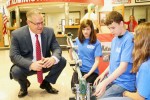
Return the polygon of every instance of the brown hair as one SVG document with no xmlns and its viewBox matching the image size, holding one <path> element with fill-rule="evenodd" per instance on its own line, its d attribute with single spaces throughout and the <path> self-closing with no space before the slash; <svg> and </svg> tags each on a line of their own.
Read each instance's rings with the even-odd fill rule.
<svg viewBox="0 0 150 100">
<path fill-rule="evenodd" d="M 113 24 L 111 23 L 115 22 L 119 24 L 122 20 L 124 23 L 123 17 L 119 12 L 115 11 L 112 11 L 106 15 L 106 17 L 105 24 L 108 25 Z"/>
<path fill-rule="evenodd" d="M 135 41 L 134 45 L 133 54 L 132 52 L 133 58 L 133 65 L 132 72 L 135 73 L 137 72 L 140 66 L 143 62 L 147 61 L 150 56 L 150 22 L 144 22 L 146 23 L 142 23 L 135 28 L 135 32 L 134 43 Z"/>
<path fill-rule="evenodd" d="M 135 21 L 135 19 L 134 15 L 130 15 L 129 17 L 129 21 L 132 16 L 134 21 Z"/>
<path fill-rule="evenodd" d="M 96 34 L 94 30 L 93 22 L 92 21 L 88 19 L 85 19 L 81 22 L 80 27 L 78 31 L 78 37 L 80 42 L 83 43 L 83 42 L 85 39 L 85 38 L 82 32 L 83 28 L 85 28 L 89 26 L 90 26 L 91 30 L 90 39 L 89 44 L 92 44 L 96 42 L 97 38 L 96 39 Z"/>
</svg>

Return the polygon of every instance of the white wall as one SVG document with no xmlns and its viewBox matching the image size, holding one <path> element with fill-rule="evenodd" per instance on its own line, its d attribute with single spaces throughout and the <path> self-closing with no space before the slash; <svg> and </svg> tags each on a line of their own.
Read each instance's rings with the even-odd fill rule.
<svg viewBox="0 0 150 100">
<path fill-rule="evenodd" d="M 127 7 L 126 9 L 125 7 L 124 16 L 124 21 L 128 21 L 129 20 L 129 16 L 132 15 L 132 7 Z M 137 21 L 137 20 L 136 19 L 136 21 Z"/>
<path fill-rule="evenodd" d="M 61 31 L 61 27 L 59 26 L 61 23 L 61 19 L 65 19 L 65 14 L 63 13 L 48 13 L 50 14 L 46 14 L 47 18 L 47 25 L 45 26 L 50 27 L 52 27 L 54 30 L 55 34 L 59 31 Z"/>
<path fill-rule="evenodd" d="M 47 27 L 51 27 L 55 30 L 54 31 L 56 35 L 58 31 L 62 31 L 61 26 L 61 20 L 64 19 L 65 19 L 65 13 L 61 12 L 57 12 L 59 13 L 48 13 L 45 15 L 46 21 L 46 25 Z M 69 13 L 69 20 L 70 18 L 73 22 L 72 25 L 74 23 L 75 19 L 79 18 L 79 14 L 77 13 Z M 81 17 L 80 15 L 81 19 L 84 14 L 84 9 L 81 9 L 80 11 L 82 16 Z"/>
<path fill-rule="evenodd" d="M 138 22 L 139 19 L 144 19 L 142 18 L 146 19 L 146 7 L 135 7 L 134 10 L 134 15 Z"/>
</svg>

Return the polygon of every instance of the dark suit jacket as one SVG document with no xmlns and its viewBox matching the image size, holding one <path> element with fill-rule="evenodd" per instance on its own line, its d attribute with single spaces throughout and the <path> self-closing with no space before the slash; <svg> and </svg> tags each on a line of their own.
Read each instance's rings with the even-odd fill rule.
<svg viewBox="0 0 150 100">
<path fill-rule="evenodd" d="M 16 30 L 11 33 L 12 37 L 11 39 L 10 54 L 10 58 L 13 64 L 19 66 L 19 67 L 23 67 L 27 69 L 29 69 L 30 64 L 31 65 L 33 57 L 33 50 L 31 38 L 29 31 L 29 27 L 27 26 L 23 26 L 25 27 L 22 27 Z M 48 28 L 44 27 L 43 32 L 41 34 L 41 41 L 43 57 L 49 57 L 53 55 L 54 56 L 58 58 L 59 59 L 60 59 L 62 52 L 60 47 L 57 41 L 56 40 L 54 32 L 52 28 Z"/>
</svg>

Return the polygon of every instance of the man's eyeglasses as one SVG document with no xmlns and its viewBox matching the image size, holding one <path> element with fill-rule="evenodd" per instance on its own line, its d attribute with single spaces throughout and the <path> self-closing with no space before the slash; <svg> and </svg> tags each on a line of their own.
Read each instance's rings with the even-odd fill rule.
<svg viewBox="0 0 150 100">
<path fill-rule="evenodd" d="M 29 20 L 31 23 L 37 26 L 44 25 L 44 23 L 43 22 L 37 23 L 35 23 Z"/>
</svg>

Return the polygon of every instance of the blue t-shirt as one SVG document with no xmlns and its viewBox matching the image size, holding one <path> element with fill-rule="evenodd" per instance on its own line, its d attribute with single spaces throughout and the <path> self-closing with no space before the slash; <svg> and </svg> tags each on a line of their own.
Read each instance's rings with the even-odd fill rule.
<svg viewBox="0 0 150 100">
<path fill-rule="evenodd" d="M 139 68 L 139 69 L 136 76 L 136 85 L 138 93 L 142 96 L 147 100 L 150 100 L 150 85 L 149 87 L 150 83 L 150 57 L 147 61 L 142 64 L 141 65 Z"/>
<path fill-rule="evenodd" d="M 134 46 L 133 41 L 133 34 L 128 31 L 126 31 L 122 38 L 114 37 L 114 39 L 112 41 L 111 45 L 111 49 L 110 62 L 109 75 L 113 73 L 119 66 L 121 62 L 128 62 L 128 65 L 126 71 L 115 80 L 114 79 L 113 83 L 117 84 L 122 87 L 130 91 L 135 91 L 135 74 L 131 73 L 132 65 L 132 56 L 133 44 Z"/>
<path fill-rule="evenodd" d="M 83 43 L 81 44 L 78 38 L 76 38 L 75 46 L 76 44 L 78 47 L 78 52 L 77 50 L 79 58 L 80 59 L 82 60 L 82 66 L 80 68 L 81 71 L 84 72 L 89 72 L 91 69 L 95 61 L 95 57 L 100 56 L 102 56 L 102 51 L 101 44 L 98 40 L 93 44 L 89 44 L 89 39 L 85 39 Z M 98 74 L 99 74 L 98 67 L 94 72 Z"/>
</svg>

